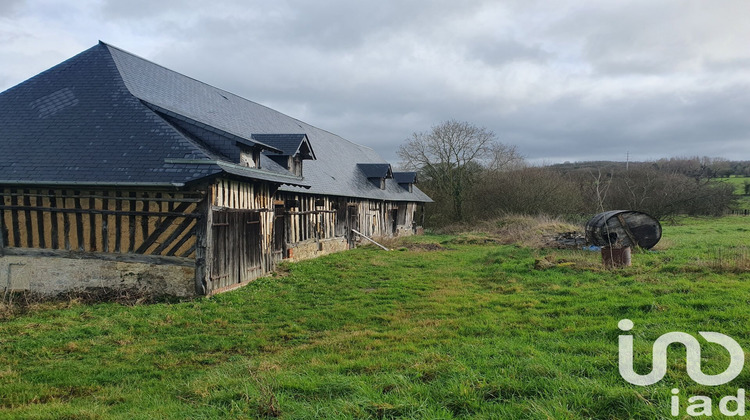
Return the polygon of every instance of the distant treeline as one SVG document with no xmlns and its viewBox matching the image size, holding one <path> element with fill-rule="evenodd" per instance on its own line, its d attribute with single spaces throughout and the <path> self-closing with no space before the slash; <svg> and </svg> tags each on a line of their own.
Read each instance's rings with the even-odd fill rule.
<svg viewBox="0 0 750 420">
<path fill-rule="evenodd" d="M 508 213 L 553 215 L 575 220 L 584 220 L 601 211 L 615 209 L 640 210 L 660 219 L 680 214 L 695 215 L 720 215 L 732 208 L 736 198 L 733 185 L 714 178 L 750 174 L 750 162 L 733 162 L 716 159 L 678 159 L 674 158 L 648 162 L 585 162 L 538 167 L 518 165 L 504 169 L 476 168 L 476 173 L 465 194 L 462 211 L 463 221 L 481 220 L 497 217 Z M 431 180 L 427 179 L 421 185 L 435 200 L 428 210 L 428 226 L 442 226 L 456 221 L 452 214 L 452 200 L 431 187 Z"/>
<path fill-rule="evenodd" d="M 586 169 L 599 169 L 607 171 L 614 171 L 619 169 L 647 167 L 669 172 L 680 173 L 693 178 L 725 178 L 733 176 L 750 177 L 750 161 L 733 161 L 722 158 L 700 157 L 692 157 L 690 158 L 673 158 L 642 162 L 623 162 L 603 161 L 569 162 L 553 165 L 549 167 L 562 171 Z"/>
<path fill-rule="evenodd" d="M 716 181 L 719 177 L 750 176 L 750 161 L 732 161 L 725 159 L 704 157 L 663 159 L 649 162 L 577 162 L 538 167 L 527 165 L 514 146 L 500 143 L 493 132 L 466 122 L 448 120 L 434 126 L 428 131 L 414 133 L 399 150 L 403 168 L 419 171 L 420 187 L 436 201 L 428 206 L 426 226 L 438 227 L 453 223 L 490 219 L 510 213 L 534 215 L 543 214 L 579 220 L 584 220 L 601 211 L 619 209 L 643 211 L 659 218 L 680 214 L 695 215 L 722 215 L 735 204 L 734 186 L 728 182 Z M 746 183 L 746 192 L 750 191 L 750 183 Z"/>
</svg>

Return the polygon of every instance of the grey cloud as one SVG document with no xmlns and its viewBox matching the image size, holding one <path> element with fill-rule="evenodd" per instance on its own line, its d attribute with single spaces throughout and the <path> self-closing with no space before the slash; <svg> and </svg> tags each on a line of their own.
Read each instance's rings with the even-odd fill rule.
<svg viewBox="0 0 750 420">
<path fill-rule="evenodd" d="M 467 57 L 479 60 L 491 66 L 501 66 L 513 61 L 522 60 L 544 63 L 553 56 L 538 45 L 529 46 L 519 41 L 508 39 L 497 40 L 493 39 L 482 38 L 476 39 L 470 45 Z"/>
<path fill-rule="evenodd" d="M 736 93 L 738 87 L 733 87 L 691 104 L 680 104 L 670 95 L 655 95 L 644 98 L 629 98 L 611 102 L 605 107 L 584 107 L 576 97 L 569 97 L 542 107 L 523 110 L 517 114 L 507 116 L 496 124 L 497 129 L 506 141 L 517 144 L 522 152 L 535 159 L 554 162 L 564 157 L 582 156 L 573 160 L 593 159 L 622 160 L 628 151 L 633 158 L 644 159 L 654 159 L 667 156 L 690 156 L 694 155 L 725 156 L 750 156 L 750 144 L 737 142 L 750 136 L 750 127 L 743 121 L 740 110 L 750 107 L 750 96 Z"/>
<path fill-rule="evenodd" d="M 728 157 L 750 159 L 749 124 L 743 113 L 750 104 L 746 67 L 750 57 L 744 39 L 750 39 L 750 29 L 742 29 L 750 7 L 734 0 L 720 3 L 635 0 L 627 3 L 562 0 L 553 7 L 542 1 L 387 1 L 363 3 L 341 0 L 268 2 L 264 1 L 136 0 L 129 2 L 107 0 L 98 8 L 71 8 L 88 25 L 86 34 L 109 30 L 109 42 L 175 70 L 227 90 L 373 148 L 394 162 L 397 148 L 411 134 L 447 119 L 465 120 L 494 130 L 502 141 L 515 145 L 531 160 L 623 159 L 626 151 L 643 158 L 690 154 L 724 154 Z M 38 60 L 49 47 L 49 42 L 28 53 L 26 47 L 0 51 L 3 57 Z M 0 84 L 11 77 L 0 68 Z M 49 18 L 49 12 L 39 12 L 39 23 Z"/>
<path fill-rule="evenodd" d="M 25 1 L 23 0 L 3 0 L 0 4 L 0 17 L 8 17 L 16 14 L 21 7 Z"/>
<path fill-rule="evenodd" d="M 116 0 L 106 0 L 101 3 L 100 10 L 101 15 L 105 18 L 115 20 L 161 19 L 166 15 L 170 15 L 174 16 L 178 15 L 189 16 L 191 11 L 198 10 L 207 3 L 200 0 L 130 0 L 126 1 Z"/>
</svg>

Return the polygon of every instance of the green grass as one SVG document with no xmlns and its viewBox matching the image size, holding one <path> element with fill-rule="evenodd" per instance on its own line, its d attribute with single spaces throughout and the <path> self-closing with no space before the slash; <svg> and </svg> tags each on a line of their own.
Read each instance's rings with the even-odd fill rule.
<svg viewBox="0 0 750 420">
<path fill-rule="evenodd" d="M 684 349 L 670 352 L 670 369 L 662 382 L 648 387 L 632 386 L 619 377 L 617 366 L 617 322 L 625 317 L 635 321 L 636 369 L 642 373 L 649 369 L 651 343 L 668 331 L 718 331 L 734 337 L 744 349 L 750 349 L 750 278 L 746 245 L 750 232 L 750 218 L 730 217 L 719 219 L 682 219 L 664 227 L 664 241 L 655 252 L 634 252 L 632 268 L 602 271 L 597 252 L 537 250 L 508 245 L 471 245 L 453 236 L 426 236 L 409 239 L 411 244 L 440 243 L 443 250 L 426 251 L 415 245 L 388 252 L 366 247 L 288 266 L 282 275 L 260 279 L 242 289 L 210 298 L 181 303 L 125 306 L 114 304 L 85 305 L 74 302 L 41 305 L 0 320 L 0 418 L 98 419 L 123 418 L 248 418 L 276 416 L 283 418 L 409 418 L 580 419 L 669 418 L 670 389 L 677 386 L 684 397 L 698 394 L 713 397 L 716 418 L 718 398 L 750 383 L 747 369 L 730 384 L 709 388 L 693 383 L 684 371 Z M 704 371 L 715 374 L 725 369 L 728 357 L 721 349 L 704 343 Z"/>
<path fill-rule="evenodd" d="M 737 203 L 737 209 L 742 210 L 750 210 L 750 196 L 745 195 L 745 183 L 750 181 L 750 177 L 733 176 L 728 178 L 718 178 L 717 180 L 720 182 L 725 182 L 731 184 L 734 188 L 734 194 L 738 196 Z"/>
</svg>

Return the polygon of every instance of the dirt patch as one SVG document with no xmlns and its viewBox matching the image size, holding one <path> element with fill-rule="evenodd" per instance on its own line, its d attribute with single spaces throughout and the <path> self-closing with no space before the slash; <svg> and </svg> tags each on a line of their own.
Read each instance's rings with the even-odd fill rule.
<svg viewBox="0 0 750 420">
<path fill-rule="evenodd" d="M 410 243 L 412 244 L 407 244 L 403 247 L 411 251 L 441 251 L 447 249 L 441 245 L 437 243 Z"/>
<path fill-rule="evenodd" d="M 543 248 L 564 249 L 580 249 L 586 246 L 586 239 L 584 233 L 577 231 L 573 231 L 569 232 L 565 232 L 555 235 L 548 235 L 543 237 Z"/>
<path fill-rule="evenodd" d="M 478 222 L 472 225 L 462 224 L 449 226 L 441 230 L 441 233 L 460 235 L 449 242 L 459 244 L 493 245 L 498 244 L 515 244 L 526 247 L 537 248 L 575 248 L 580 241 L 582 247 L 585 241 L 582 234 L 583 230 L 582 226 L 575 225 L 560 219 L 543 216 L 508 215 L 497 219 Z"/>
<path fill-rule="evenodd" d="M 505 244 L 509 243 L 500 238 L 491 237 L 471 234 L 466 234 L 455 238 L 448 241 L 448 243 L 462 245 L 494 245 Z"/>
</svg>

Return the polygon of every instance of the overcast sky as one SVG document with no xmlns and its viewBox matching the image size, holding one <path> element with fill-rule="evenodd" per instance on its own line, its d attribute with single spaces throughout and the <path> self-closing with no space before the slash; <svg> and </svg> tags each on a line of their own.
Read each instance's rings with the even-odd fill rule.
<svg viewBox="0 0 750 420">
<path fill-rule="evenodd" d="M 397 164 L 396 150 L 413 131 L 424 131 L 446 119 L 464 120 L 494 131 L 502 142 L 515 145 L 533 163 L 591 160 L 624 160 L 628 151 L 632 160 L 696 155 L 750 160 L 750 1 L 579 1 L 381 0 L 368 2 L 347 0 L 210 0 L 0 0 L 0 92 L 96 44 L 99 39 L 202 81 L 227 90 L 377 150 L 385 158 Z"/>
</svg>

